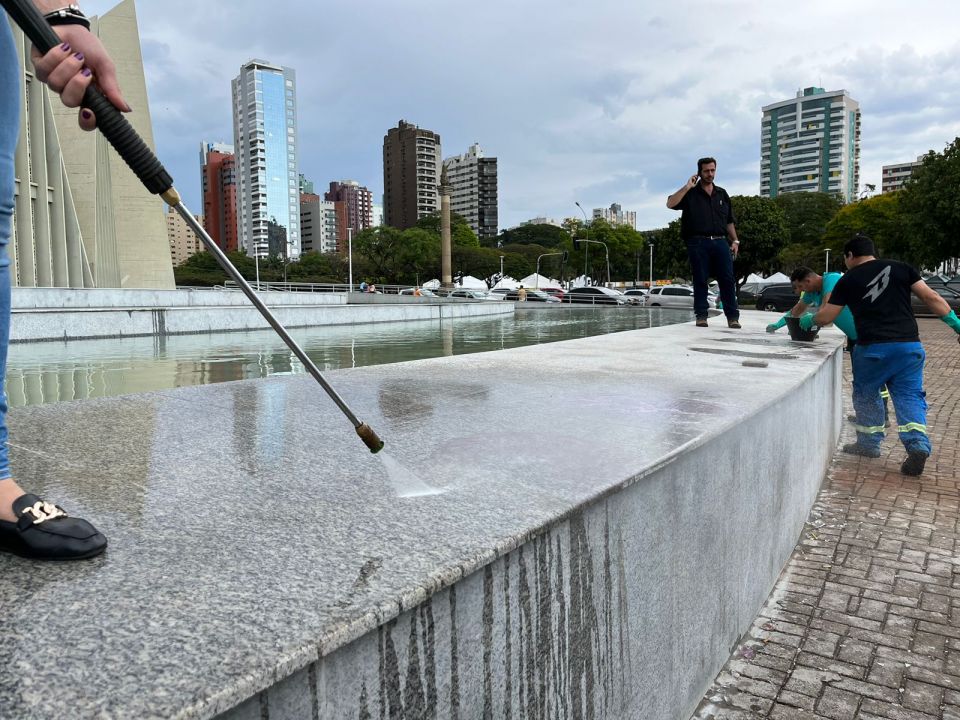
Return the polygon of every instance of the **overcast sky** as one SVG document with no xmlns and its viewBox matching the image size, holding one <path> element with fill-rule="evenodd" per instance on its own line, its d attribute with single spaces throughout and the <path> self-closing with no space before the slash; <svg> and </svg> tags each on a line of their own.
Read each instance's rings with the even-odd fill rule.
<svg viewBox="0 0 960 720">
<path fill-rule="evenodd" d="M 718 157 L 718 183 L 734 194 L 758 194 L 761 106 L 793 97 L 798 89 L 815 84 L 829 90 L 846 89 L 860 104 L 862 115 L 861 182 L 880 185 L 881 165 L 910 160 L 931 149 L 940 151 L 960 133 L 960 3 L 939 1 L 837 0 L 799 3 L 723 2 L 650 2 L 534 0 L 374 0 L 346 3 L 232 0 L 139 0 L 138 13 L 152 118 L 158 150 L 193 212 L 200 212 L 198 155 L 201 140 L 232 142 L 230 83 L 244 62 L 256 57 L 297 70 L 300 170 L 320 188 L 335 179 L 356 179 L 382 200 L 382 137 L 401 118 L 441 134 L 443 157 L 459 154 L 478 141 L 486 155 L 498 157 L 501 230 L 538 215 L 560 219 L 577 215 L 576 200 L 587 210 L 616 202 L 637 212 L 639 230 L 663 226 L 675 215 L 664 207 L 665 198 L 690 176 L 700 155 Z M 88 0 L 82 4 L 89 14 L 104 13 L 117 3 L 112 0 Z"/>
</svg>

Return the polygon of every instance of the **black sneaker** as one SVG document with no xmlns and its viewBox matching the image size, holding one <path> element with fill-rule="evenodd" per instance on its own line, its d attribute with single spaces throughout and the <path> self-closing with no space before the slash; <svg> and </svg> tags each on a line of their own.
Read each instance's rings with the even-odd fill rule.
<svg viewBox="0 0 960 720">
<path fill-rule="evenodd" d="M 12 553 L 26 558 L 40 560 L 73 560 L 93 557 L 103 552 L 107 545 L 107 539 L 91 524 L 85 520 L 68 516 L 61 508 L 46 502 L 32 494 L 24 494 L 13 502 L 13 511 L 18 518 L 17 522 L 0 521 L 0 551 Z"/>
<path fill-rule="evenodd" d="M 871 458 L 880 458 L 880 452 L 879 448 L 874 448 L 862 445 L 859 443 L 848 443 L 843 446 L 842 450 L 844 453 Z"/>
<path fill-rule="evenodd" d="M 917 476 L 921 475 L 924 469 L 926 461 L 929 456 L 928 453 L 921 451 L 909 451 L 907 457 L 901 465 L 901 473 L 910 476 Z"/>
</svg>

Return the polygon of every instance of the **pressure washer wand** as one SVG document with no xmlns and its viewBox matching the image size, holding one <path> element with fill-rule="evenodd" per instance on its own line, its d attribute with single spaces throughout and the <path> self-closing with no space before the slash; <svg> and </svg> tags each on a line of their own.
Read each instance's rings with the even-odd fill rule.
<svg viewBox="0 0 960 720">
<path fill-rule="evenodd" d="M 221 267 L 238 285 L 250 301 L 278 334 L 354 426 L 358 435 L 374 454 L 383 448 L 384 443 L 368 425 L 360 421 L 342 398 L 327 381 L 315 364 L 275 317 L 227 257 L 184 205 L 168 172 L 119 110 L 93 85 L 89 85 L 81 104 L 95 113 L 99 130 L 150 192 L 159 195 L 179 213 L 200 238 L 207 251 L 213 255 Z M 0 0 L 3 7 L 42 54 L 62 43 L 31 0 Z"/>
</svg>

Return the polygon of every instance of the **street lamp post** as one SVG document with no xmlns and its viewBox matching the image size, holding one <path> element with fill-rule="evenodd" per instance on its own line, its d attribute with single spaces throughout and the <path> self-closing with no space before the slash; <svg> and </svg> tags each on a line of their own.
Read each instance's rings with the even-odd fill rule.
<svg viewBox="0 0 960 720">
<path fill-rule="evenodd" d="M 548 253 L 539 255 L 537 259 L 536 270 L 536 280 L 535 289 L 539 289 L 539 279 L 540 275 L 539 271 L 540 265 L 540 261 L 543 257 L 550 256 L 562 256 L 565 252 L 555 252 L 553 253 Z"/>
<path fill-rule="evenodd" d="M 649 241 L 649 283 L 648 290 L 653 288 L 653 261 L 654 243 Z"/>
<path fill-rule="evenodd" d="M 500 255 L 499 257 L 500 261 L 500 280 L 502 280 L 504 275 L 504 269 L 503 265 L 504 261 L 504 255 Z"/>
<path fill-rule="evenodd" d="M 829 247 L 825 250 L 826 254 L 825 273 L 829 271 L 829 267 L 830 251 Z"/>
<path fill-rule="evenodd" d="M 585 248 L 584 271 L 584 282 L 586 282 L 587 274 L 588 263 L 589 249 L 589 245 Z M 586 234 L 586 228 L 589 223 L 587 216 L 585 212 L 580 203 L 575 201 L 575 204 L 584 216 L 584 228 Z"/>
<path fill-rule="evenodd" d="M 352 227 L 348 227 L 348 277 L 349 291 L 353 292 L 353 280 L 352 257 Z"/>
</svg>

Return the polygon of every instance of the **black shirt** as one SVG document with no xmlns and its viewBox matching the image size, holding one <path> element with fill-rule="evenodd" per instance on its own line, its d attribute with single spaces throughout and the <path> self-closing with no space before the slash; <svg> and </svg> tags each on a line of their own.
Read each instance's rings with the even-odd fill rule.
<svg viewBox="0 0 960 720">
<path fill-rule="evenodd" d="M 686 240 L 694 237 L 707 236 L 718 236 L 727 237 L 727 225 L 735 222 L 733 211 L 728 193 L 721 187 L 714 185 L 712 193 L 708 195 L 699 182 L 695 187 L 688 191 L 673 209 L 682 211 L 681 222 L 681 237 Z"/>
<path fill-rule="evenodd" d="M 849 307 L 853 315 L 859 344 L 896 342 L 919 342 L 918 328 L 911 306 L 911 286 L 922 278 L 912 266 L 892 260 L 874 259 L 851 269 L 838 281 L 829 298 L 829 304 Z"/>
</svg>

